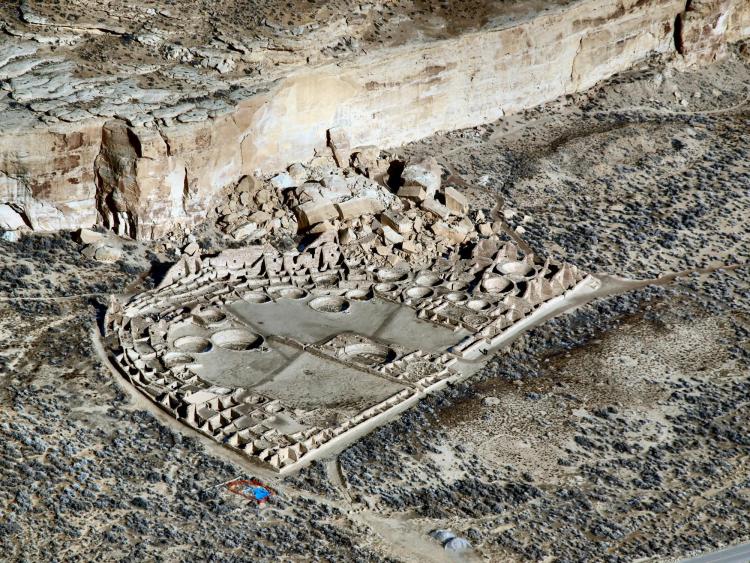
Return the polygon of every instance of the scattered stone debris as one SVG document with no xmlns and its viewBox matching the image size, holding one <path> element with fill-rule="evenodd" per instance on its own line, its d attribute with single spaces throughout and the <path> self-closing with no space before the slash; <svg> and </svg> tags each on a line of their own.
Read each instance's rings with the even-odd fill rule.
<svg viewBox="0 0 750 563">
<path fill-rule="evenodd" d="M 394 158 L 374 147 L 349 149 L 346 143 L 339 144 L 351 151 L 348 158 L 336 159 L 332 156 L 320 156 L 305 164 L 295 163 L 282 173 L 265 179 L 245 178 L 228 192 L 227 202 L 216 208 L 218 228 L 235 239 L 247 243 L 269 236 L 290 239 L 307 235 L 308 242 L 324 235 L 344 247 L 349 255 L 367 258 L 373 264 L 396 266 L 400 264 L 426 265 L 452 247 L 502 235 L 503 224 L 489 222 L 482 211 L 472 212 L 466 196 L 455 186 L 442 186 L 441 169 L 434 158 L 421 159 L 401 167 L 394 166 Z"/>
</svg>

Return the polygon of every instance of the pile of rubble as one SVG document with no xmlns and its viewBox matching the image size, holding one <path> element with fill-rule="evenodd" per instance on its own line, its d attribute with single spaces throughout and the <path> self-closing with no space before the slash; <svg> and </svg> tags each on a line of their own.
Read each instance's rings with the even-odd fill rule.
<svg viewBox="0 0 750 563">
<path fill-rule="evenodd" d="M 293 215 L 282 205 L 281 192 L 272 185 L 262 184 L 251 176 L 245 176 L 228 195 L 226 202 L 216 208 L 216 212 L 218 216 L 217 225 L 225 232 L 237 240 L 250 242 L 278 230 L 296 231 L 296 221 Z"/>
<path fill-rule="evenodd" d="M 351 149 L 344 136 L 330 130 L 328 151 L 305 163 L 294 163 L 284 172 L 264 178 L 245 176 L 224 194 L 222 200 L 209 217 L 224 234 L 243 244 L 283 240 L 292 241 L 301 249 L 330 242 L 336 243 L 349 258 L 377 266 L 406 267 L 424 266 L 468 243 L 480 245 L 502 233 L 503 223 L 488 221 L 482 211 L 471 211 L 467 197 L 454 186 L 442 184 L 442 169 L 433 157 L 405 162 L 373 146 Z M 120 258 L 125 240 L 112 234 L 105 234 L 81 228 L 76 234 L 84 255 L 97 261 L 114 262 Z M 171 241 L 192 242 L 191 230 L 177 228 L 163 244 L 171 249 Z"/>
<path fill-rule="evenodd" d="M 87 229 L 80 229 L 76 234 L 77 242 L 83 245 L 81 254 L 87 258 L 107 263 L 117 262 L 122 256 L 124 240 L 113 233 L 102 233 Z"/>
<path fill-rule="evenodd" d="M 503 225 L 489 221 L 481 211 L 471 213 L 467 197 L 455 187 L 442 185 L 442 169 L 433 157 L 404 163 L 371 146 L 351 149 L 344 135 L 331 130 L 329 134 L 329 153 L 318 156 L 306 164 L 294 163 L 284 172 L 262 180 L 246 177 L 227 195 L 227 202 L 216 208 L 218 227 L 237 240 L 252 241 L 269 234 L 283 233 L 307 244 L 319 238 L 337 243 L 352 257 L 363 255 L 374 265 L 427 263 L 454 247 L 499 233 Z"/>
</svg>

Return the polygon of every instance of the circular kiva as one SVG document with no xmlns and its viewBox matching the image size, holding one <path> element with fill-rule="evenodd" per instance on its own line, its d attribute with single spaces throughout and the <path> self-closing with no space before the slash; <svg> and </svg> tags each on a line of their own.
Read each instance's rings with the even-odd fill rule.
<svg viewBox="0 0 750 563">
<path fill-rule="evenodd" d="M 388 282 L 403 281 L 408 277 L 408 273 L 403 270 L 387 268 L 383 268 L 377 271 L 377 276 L 378 280 L 382 282 Z"/>
<path fill-rule="evenodd" d="M 522 261 L 515 261 L 502 264 L 498 266 L 498 270 L 502 273 L 506 274 L 525 275 L 530 271 L 533 267 L 526 262 Z"/>
<path fill-rule="evenodd" d="M 474 311 L 483 311 L 488 309 L 491 307 L 491 303 L 482 299 L 474 299 L 467 302 L 467 307 Z"/>
<path fill-rule="evenodd" d="M 374 288 L 375 291 L 381 293 L 388 294 L 398 291 L 398 286 L 394 283 L 387 282 L 385 283 L 380 283 L 375 285 Z"/>
<path fill-rule="evenodd" d="M 350 299 L 348 300 L 363 301 L 369 300 L 373 297 L 370 291 L 366 289 L 351 289 L 345 293 L 345 298 Z"/>
<path fill-rule="evenodd" d="M 485 290 L 491 293 L 504 293 L 510 291 L 513 287 L 513 282 L 504 277 L 498 276 L 492 276 L 485 279 L 482 283 Z"/>
<path fill-rule="evenodd" d="M 193 357 L 191 355 L 181 352 L 168 352 L 162 357 L 162 362 L 166 368 L 171 368 L 190 363 L 193 361 Z"/>
<path fill-rule="evenodd" d="M 212 335 L 211 340 L 216 346 L 227 350 L 240 351 L 256 350 L 260 348 L 264 342 L 264 338 L 260 335 L 245 329 L 226 329 L 218 332 Z"/>
<path fill-rule="evenodd" d="M 222 322 L 226 319 L 226 315 L 219 309 L 214 307 L 212 308 L 208 308 L 194 313 L 194 317 L 199 320 L 200 323 L 206 325 L 213 325 L 218 324 Z"/>
<path fill-rule="evenodd" d="M 373 343 L 358 343 L 345 346 L 340 353 L 341 359 L 364 365 L 372 366 L 389 362 L 396 358 L 396 353 L 390 348 L 384 345 Z"/>
<path fill-rule="evenodd" d="M 210 351 L 212 347 L 211 341 L 203 337 L 189 335 L 177 338 L 174 342 L 174 347 L 179 351 L 193 354 L 196 353 L 204 353 Z"/>
<path fill-rule="evenodd" d="M 262 292 L 258 291 L 251 291 L 243 294 L 243 300 L 244 300 L 250 303 L 255 303 L 259 304 L 266 303 L 270 302 L 270 297 L 266 294 Z"/>
<path fill-rule="evenodd" d="M 282 298 L 296 300 L 303 299 L 309 295 L 307 291 L 301 288 L 291 287 L 279 289 L 275 292 L 278 297 Z"/>
<path fill-rule="evenodd" d="M 339 278 L 337 274 L 325 273 L 327 274 L 322 274 L 313 278 L 315 285 L 319 287 L 330 287 L 335 286 L 339 283 Z"/>
<path fill-rule="evenodd" d="M 423 272 L 416 277 L 415 282 L 418 286 L 422 286 L 429 287 L 435 286 L 441 283 L 442 279 L 441 277 L 433 273 L 429 272 Z"/>
<path fill-rule="evenodd" d="M 431 288 L 422 286 L 415 286 L 408 289 L 405 293 L 409 298 L 414 299 L 423 299 L 429 297 L 433 294 L 433 290 Z"/>
<path fill-rule="evenodd" d="M 321 296 L 310 301 L 309 306 L 316 311 L 324 313 L 344 313 L 349 309 L 350 305 L 346 299 L 334 296 Z"/>
<path fill-rule="evenodd" d="M 466 302 L 468 300 L 468 296 L 464 293 L 459 291 L 456 291 L 445 294 L 445 299 L 450 302 L 458 304 Z"/>
</svg>

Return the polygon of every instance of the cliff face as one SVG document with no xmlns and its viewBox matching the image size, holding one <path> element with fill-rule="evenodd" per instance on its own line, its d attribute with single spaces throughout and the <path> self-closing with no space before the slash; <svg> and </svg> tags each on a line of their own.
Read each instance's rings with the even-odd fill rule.
<svg viewBox="0 0 750 563">
<path fill-rule="evenodd" d="M 390 45 L 355 54 L 341 61 L 300 64 L 266 82 L 213 100 L 156 108 L 152 102 L 147 117 L 112 115 L 60 113 L 60 119 L 46 113 L 44 123 L 9 118 L 0 130 L 0 212 L 0 229 L 11 214 L 35 230 L 73 229 L 99 223 L 136 238 L 159 238 L 177 224 L 189 226 L 201 221 L 223 188 L 248 174 L 273 172 L 292 162 L 306 160 L 325 147 L 327 129 L 342 127 L 353 145 L 396 146 L 444 130 L 477 125 L 589 87 L 653 53 L 665 53 L 677 48 L 689 64 L 722 56 L 728 42 L 750 36 L 750 4 L 745 0 L 694 0 L 685 11 L 684 0 L 580 0 L 496 27 L 491 26 L 430 41 L 408 41 L 400 46 Z M 9 102 L 6 116 L 43 106 L 32 102 L 21 110 Z M 21 91 L 18 74 L 10 83 L 10 97 Z M 8 57 L 0 73 L 8 77 L 7 66 L 19 63 Z"/>
<path fill-rule="evenodd" d="M 0 135 L 0 205 L 6 205 L 6 217 L 15 214 L 19 220 L 35 230 L 48 231 L 63 229 L 73 229 L 83 225 L 92 225 L 97 219 L 96 209 L 93 205 L 96 191 L 94 162 L 100 150 L 102 131 L 102 122 L 93 120 L 73 127 L 36 129 L 18 134 Z M 4 228 L 3 219 L 4 215 L 0 213 L 0 228 Z"/>
<path fill-rule="evenodd" d="M 675 45 L 678 52 L 683 55 L 685 63 L 690 64 L 713 61 L 725 55 L 728 44 L 750 37 L 750 2 L 731 0 L 688 0 L 685 11 L 678 16 L 676 22 Z"/>
</svg>

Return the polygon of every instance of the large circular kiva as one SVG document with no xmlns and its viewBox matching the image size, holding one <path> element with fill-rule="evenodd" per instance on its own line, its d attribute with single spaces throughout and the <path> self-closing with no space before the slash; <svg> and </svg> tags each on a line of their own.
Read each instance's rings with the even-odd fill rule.
<svg viewBox="0 0 750 563">
<path fill-rule="evenodd" d="M 349 302 L 344 298 L 335 296 L 320 296 L 310 301 L 309 306 L 316 311 L 324 313 L 342 313 L 347 311 L 350 306 Z"/>
<path fill-rule="evenodd" d="M 260 335 L 245 329 L 226 329 L 218 332 L 212 335 L 211 340 L 216 346 L 227 350 L 238 351 L 243 351 L 254 350 L 260 348 L 264 342 L 264 338 Z"/>
<path fill-rule="evenodd" d="M 344 347 L 340 354 L 341 359 L 369 366 L 385 363 L 393 360 L 396 356 L 395 352 L 387 346 L 375 343 L 365 343 L 352 344 Z"/>
<path fill-rule="evenodd" d="M 188 335 L 177 338 L 174 342 L 174 347 L 181 352 L 190 353 L 202 353 L 210 351 L 212 347 L 211 342 L 206 338 L 199 336 Z"/>
</svg>

